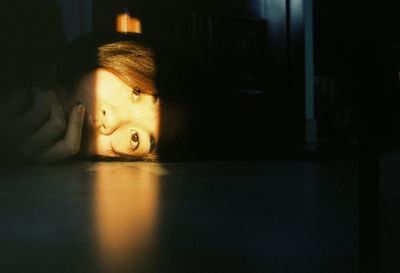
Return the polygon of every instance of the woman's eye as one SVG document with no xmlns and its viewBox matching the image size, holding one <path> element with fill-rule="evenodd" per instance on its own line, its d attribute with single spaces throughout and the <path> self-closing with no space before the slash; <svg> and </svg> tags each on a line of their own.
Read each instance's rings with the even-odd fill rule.
<svg viewBox="0 0 400 273">
<path fill-rule="evenodd" d="M 132 92 L 134 96 L 134 101 L 135 101 L 140 97 L 141 93 L 141 89 L 138 87 L 134 87 L 132 90 Z"/>
<path fill-rule="evenodd" d="M 137 132 L 133 130 L 131 130 L 131 136 L 130 143 L 133 150 L 137 149 L 139 145 L 139 136 Z"/>
</svg>

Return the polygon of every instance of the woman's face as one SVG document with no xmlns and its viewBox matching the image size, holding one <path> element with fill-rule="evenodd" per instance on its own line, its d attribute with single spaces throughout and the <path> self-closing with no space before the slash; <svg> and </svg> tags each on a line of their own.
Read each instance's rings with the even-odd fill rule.
<svg viewBox="0 0 400 273">
<path fill-rule="evenodd" d="M 85 106 L 87 113 L 87 124 L 88 144 L 87 151 L 89 155 L 95 155 L 115 157 L 126 156 L 144 156 L 152 153 L 155 148 L 159 135 L 159 104 L 155 97 L 135 91 L 134 89 L 126 84 L 115 75 L 107 70 L 101 69 L 97 69 L 83 77 L 79 83 L 76 92 L 76 99 Z"/>
</svg>

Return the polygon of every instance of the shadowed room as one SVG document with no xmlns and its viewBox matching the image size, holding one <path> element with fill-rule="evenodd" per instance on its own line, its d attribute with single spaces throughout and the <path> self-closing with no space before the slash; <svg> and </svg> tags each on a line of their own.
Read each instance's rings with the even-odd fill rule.
<svg viewBox="0 0 400 273">
<path fill-rule="evenodd" d="M 400 271 L 399 212 L 400 127 L 399 123 L 400 24 L 395 3 L 368 5 L 315 0 L 192 0 L 188 1 L 130 0 L 26 0 L 0 4 L 3 66 L 0 93 L 0 150 L 2 154 L 0 161 L 0 272 L 69 272 L 140 273 L 161 272 L 316 273 L 394 273 Z"/>
</svg>

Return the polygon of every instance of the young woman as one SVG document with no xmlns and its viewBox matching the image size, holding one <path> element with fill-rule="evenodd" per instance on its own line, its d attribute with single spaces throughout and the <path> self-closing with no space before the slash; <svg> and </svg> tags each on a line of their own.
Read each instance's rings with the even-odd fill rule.
<svg viewBox="0 0 400 273">
<path fill-rule="evenodd" d="M 154 50 L 139 36 L 123 35 L 104 36 L 98 35 L 87 35 L 74 42 L 61 62 L 51 88 L 47 90 L 21 90 L 0 107 L 0 121 L 4 129 L 0 137 L 0 143 L 3 154 L 7 154 L 10 161 L 51 162 L 62 160 L 81 153 L 87 156 L 97 156 L 123 158 L 150 158 L 154 156 L 160 133 L 160 105 L 155 81 L 156 69 Z"/>
</svg>

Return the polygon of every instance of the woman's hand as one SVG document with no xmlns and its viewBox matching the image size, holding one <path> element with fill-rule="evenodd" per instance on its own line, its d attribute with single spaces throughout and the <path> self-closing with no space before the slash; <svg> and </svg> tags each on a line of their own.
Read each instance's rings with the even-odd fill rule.
<svg viewBox="0 0 400 273">
<path fill-rule="evenodd" d="M 33 90 L 33 105 L 26 111 L 24 111 L 29 97 L 27 91 L 20 91 L 8 100 L 4 105 L 0 106 L 0 119 L 2 130 L 0 137 L 0 146 L 12 160 L 22 161 L 34 163 L 48 163 L 65 159 L 78 153 L 80 148 L 82 127 L 84 114 L 84 107 L 81 105 L 75 106 L 72 110 L 67 121 L 63 109 L 59 103 L 53 91 L 49 91 Z"/>
</svg>

